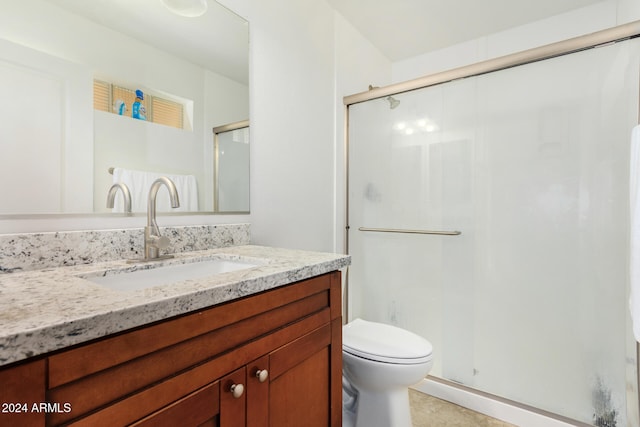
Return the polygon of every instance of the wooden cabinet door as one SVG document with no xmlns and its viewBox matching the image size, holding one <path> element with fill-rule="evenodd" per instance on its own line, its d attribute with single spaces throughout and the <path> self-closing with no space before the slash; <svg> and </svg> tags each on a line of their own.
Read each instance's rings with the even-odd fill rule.
<svg viewBox="0 0 640 427">
<path fill-rule="evenodd" d="M 270 426 L 275 427 L 330 427 L 331 411 L 331 328 L 329 324 L 314 331 L 271 353 L 270 358 L 271 373 L 269 414 Z"/>
<path fill-rule="evenodd" d="M 246 424 L 246 389 L 247 385 L 246 378 L 246 367 L 243 367 L 231 373 L 220 380 L 220 420 L 219 418 L 220 427 L 244 427 Z"/>
</svg>

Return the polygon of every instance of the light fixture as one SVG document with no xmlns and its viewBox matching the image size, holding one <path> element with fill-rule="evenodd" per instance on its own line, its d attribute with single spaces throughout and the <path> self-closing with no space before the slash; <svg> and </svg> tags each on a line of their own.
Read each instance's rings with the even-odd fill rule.
<svg viewBox="0 0 640 427">
<path fill-rule="evenodd" d="M 416 120 L 415 124 L 423 131 L 428 132 L 434 132 L 440 129 L 439 128 L 438 126 L 434 121 L 427 117 L 428 118 L 423 118 Z"/>
<path fill-rule="evenodd" d="M 208 7 L 207 0 L 161 0 L 164 6 L 171 11 L 171 12 L 184 17 L 197 17 L 201 16 L 206 12 Z"/>
</svg>

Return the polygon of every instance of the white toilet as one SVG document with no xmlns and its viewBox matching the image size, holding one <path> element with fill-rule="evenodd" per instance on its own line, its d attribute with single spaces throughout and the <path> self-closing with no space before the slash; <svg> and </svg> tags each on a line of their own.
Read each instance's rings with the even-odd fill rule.
<svg viewBox="0 0 640 427">
<path fill-rule="evenodd" d="M 432 345 L 425 339 L 413 333 L 394 326 L 357 319 L 343 326 L 343 427 L 411 427 L 411 420 L 408 395 L 408 387 L 421 381 L 428 373 L 432 366 Z"/>
</svg>

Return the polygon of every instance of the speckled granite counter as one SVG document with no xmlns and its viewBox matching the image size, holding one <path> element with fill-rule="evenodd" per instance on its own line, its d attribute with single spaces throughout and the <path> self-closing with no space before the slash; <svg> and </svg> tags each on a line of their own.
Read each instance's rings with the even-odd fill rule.
<svg viewBox="0 0 640 427">
<path fill-rule="evenodd" d="M 92 263 L 139 257 L 144 253 L 143 228 L 133 229 L 95 230 L 0 235 L 0 274 Z M 188 252 L 223 247 L 250 244 L 250 224 L 222 224 L 216 225 L 169 227 L 161 227 L 162 234 L 171 239 L 171 253 Z"/>
<path fill-rule="evenodd" d="M 170 317 L 217 304 L 346 267 L 350 262 L 350 256 L 245 245 L 177 254 L 174 259 L 156 262 L 152 265 L 192 262 L 197 259 L 221 256 L 230 259 L 251 259 L 262 265 L 246 269 L 224 273 L 202 279 L 192 279 L 166 285 L 131 291 L 117 291 L 106 288 L 80 277 L 115 269 L 148 268 L 149 264 L 127 264 L 125 260 L 0 275 L 0 366 Z"/>
</svg>

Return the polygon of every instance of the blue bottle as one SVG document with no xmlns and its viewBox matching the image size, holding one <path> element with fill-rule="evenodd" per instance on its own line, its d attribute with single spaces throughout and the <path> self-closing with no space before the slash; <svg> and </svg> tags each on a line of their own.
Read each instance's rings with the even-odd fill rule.
<svg viewBox="0 0 640 427">
<path fill-rule="evenodd" d="M 138 89 L 136 92 L 136 98 L 132 106 L 132 117 L 136 119 L 146 120 L 146 109 L 142 103 L 140 102 L 144 100 L 144 95 L 142 91 Z"/>
<path fill-rule="evenodd" d="M 123 100 L 119 99 L 118 99 L 115 104 L 115 109 L 117 113 L 117 114 L 123 116 L 126 111 L 127 108 L 125 103 Z"/>
</svg>

